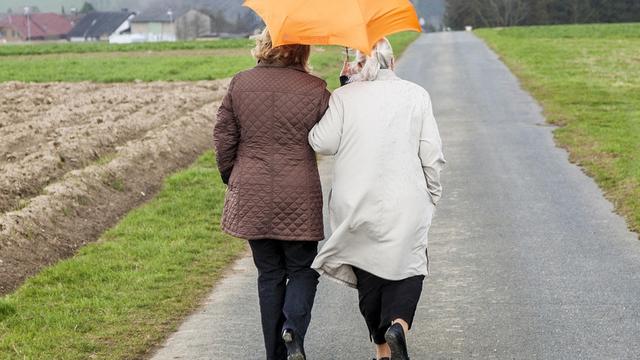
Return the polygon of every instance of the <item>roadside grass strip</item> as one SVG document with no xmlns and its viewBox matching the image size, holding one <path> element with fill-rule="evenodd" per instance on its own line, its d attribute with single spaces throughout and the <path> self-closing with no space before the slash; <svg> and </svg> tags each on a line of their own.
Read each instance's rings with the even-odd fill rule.
<svg viewBox="0 0 640 360">
<path fill-rule="evenodd" d="M 640 24 L 600 24 L 594 25 L 550 26 L 476 30 L 477 34 L 491 46 L 522 81 L 523 85 L 541 104 L 550 123 L 560 127 L 554 132 L 557 143 L 569 151 L 571 160 L 584 168 L 586 172 L 596 180 L 621 215 L 625 216 L 631 229 L 640 233 Z"/>
<path fill-rule="evenodd" d="M 170 176 L 155 199 L 130 213 L 113 228 L 105 233 L 98 242 L 85 246 L 73 257 L 50 267 L 30 279 L 14 293 L 0 299 L 0 359 L 130 359 L 139 358 L 177 328 L 183 318 L 197 307 L 227 266 L 245 250 L 245 243 L 220 232 L 219 225 L 225 189 L 215 165 L 213 152 L 208 152 L 188 169 Z"/>
</svg>

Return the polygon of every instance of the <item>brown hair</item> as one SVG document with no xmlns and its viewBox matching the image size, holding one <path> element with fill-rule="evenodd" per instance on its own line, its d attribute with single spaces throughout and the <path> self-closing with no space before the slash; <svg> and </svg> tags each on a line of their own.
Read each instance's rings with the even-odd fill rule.
<svg viewBox="0 0 640 360">
<path fill-rule="evenodd" d="M 298 65 L 303 67 L 308 73 L 309 71 L 308 61 L 310 57 L 311 49 L 309 45 L 302 45 L 298 44 L 290 45 L 285 45 L 274 48 L 269 31 L 266 28 L 260 35 L 256 36 L 256 47 L 252 50 L 252 54 L 257 61 L 261 63 L 272 64 L 281 64 L 285 66 L 293 66 Z"/>
</svg>

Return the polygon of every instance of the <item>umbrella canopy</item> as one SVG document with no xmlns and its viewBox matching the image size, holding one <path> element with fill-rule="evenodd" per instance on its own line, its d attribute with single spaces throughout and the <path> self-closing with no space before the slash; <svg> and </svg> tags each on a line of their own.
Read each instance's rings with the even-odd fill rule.
<svg viewBox="0 0 640 360">
<path fill-rule="evenodd" d="M 247 0 L 243 5 L 252 9 L 261 16 L 270 32 L 274 47 L 291 44 L 322 45 L 338 45 L 355 48 L 369 55 L 375 42 L 388 35 L 403 31 L 422 31 L 414 6 L 407 0 Z"/>
</svg>

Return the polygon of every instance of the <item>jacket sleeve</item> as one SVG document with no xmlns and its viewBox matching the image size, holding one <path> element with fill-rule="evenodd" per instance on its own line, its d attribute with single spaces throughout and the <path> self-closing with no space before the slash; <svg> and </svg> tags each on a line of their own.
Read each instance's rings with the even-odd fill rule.
<svg viewBox="0 0 640 360">
<path fill-rule="evenodd" d="M 319 110 L 318 115 L 317 122 L 319 122 L 326 113 L 329 107 L 329 103 L 331 98 L 331 93 L 326 89 L 324 89 L 323 93 L 318 109 Z"/>
<path fill-rule="evenodd" d="M 217 121 L 214 130 L 214 140 L 217 164 L 223 183 L 228 184 L 233 168 L 240 139 L 240 130 L 233 108 L 232 91 L 235 80 L 232 80 L 227 93 L 223 100 L 221 105 L 218 110 L 217 115 Z"/>
<path fill-rule="evenodd" d="M 422 113 L 423 120 L 420 140 L 419 153 L 428 190 L 431 195 L 434 205 L 436 205 L 442 196 L 442 186 L 440 182 L 440 174 L 446 162 L 442 150 L 442 144 L 437 124 L 434 115 L 430 97 L 427 95 L 425 104 Z"/>
<path fill-rule="evenodd" d="M 343 116 L 344 111 L 342 103 L 338 97 L 335 94 L 330 97 L 329 106 L 326 112 L 322 118 L 311 130 L 309 134 L 309 143 L 316 153 L 323 155 L 335 155 L 338 151 L 342 136 Z"/>
</svg>

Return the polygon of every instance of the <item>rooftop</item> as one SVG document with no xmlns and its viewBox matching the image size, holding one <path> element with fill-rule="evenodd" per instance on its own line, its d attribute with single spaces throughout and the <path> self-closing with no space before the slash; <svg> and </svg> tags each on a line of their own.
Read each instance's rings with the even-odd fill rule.
<svg viewBox="0 0 640 360">
<path fill-rule="evenodd" d="M 117 30 L 133 13 L 129 12 L 90 12 L 81 18 L 69 33 L 68 37 L 94 38 L 98 38 L 102 36 L 108 36 Z"/>
<path fill-rule="evenodd" d="M 11 27 L 25 37 L 30 33 L 32 38 L 59 36 L 65 36 L 72 28 L 72 22 L 63 16 L 53 13 L 34 13 L 29 15 L 10 15 L 4 14 L 4 18 L 0 14 L 0 26 L 7 27 Z"/>
</svg>

